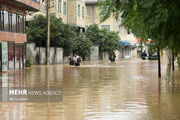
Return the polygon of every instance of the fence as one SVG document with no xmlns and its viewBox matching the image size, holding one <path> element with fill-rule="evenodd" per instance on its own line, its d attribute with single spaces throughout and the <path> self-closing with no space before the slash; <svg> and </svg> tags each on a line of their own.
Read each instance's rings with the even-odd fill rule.
<svg viewBox="0 0 180 120">
<path fill-rule="evenodd" d="M 44 47 L 36 47 L 36 44 L 34 43 L 27 43 L 26 48 L 26 58 L 30 58 L 34 64 L 46 64 L 46 48 Z M 59 47 L 51 47 L 50 50 L 50 64 L 59 64 L 63 63 L 63 49 Z"/>
</svg>

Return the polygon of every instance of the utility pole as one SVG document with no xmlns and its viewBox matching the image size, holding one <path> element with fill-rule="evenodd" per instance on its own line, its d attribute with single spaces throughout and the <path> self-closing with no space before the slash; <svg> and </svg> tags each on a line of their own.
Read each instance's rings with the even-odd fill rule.
<svg viewBox="0 0 180 120">
<path fill-rule="evenodd" d="M 174 62 L 175 58 L 174 51 L 172 49 L 172 69 L 174 72 L 175 68 Z"/>
<path fill-rule="evenodd" d="M 46 64 L 49 65 L 50 63 L 50 23 L 49 12 L 49 8 L 50 0 L 46 0 L 46 5 L 47 9 L 46 7 L 47 11 L 46 9 L 47 14 L 46 12 L 47 22 L 47 42 L 46 55 Z"/>
<path fill-rule="evenodd" d="M 157 51 L 158 59 L 158 77 L 161 78 L 161 64 L 160 51 L 159 47 L 157 47 Z"/>
</svg>

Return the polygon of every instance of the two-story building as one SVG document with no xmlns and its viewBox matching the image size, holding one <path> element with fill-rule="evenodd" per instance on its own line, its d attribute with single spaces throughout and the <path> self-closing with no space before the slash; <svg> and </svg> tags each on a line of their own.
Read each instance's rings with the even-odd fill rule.
<svg viewBox="0 0 180 120">
<path fill-rule="evenodd" d="M 72 25 L 74 25 L 79 27 L 79 32 L 84 32 L 85 30 L 85 23 L 86 11 L 85 0 L 68 0 L 69 5 L 68 8 L 69 13 L 68 16 L 68 23 Z"/>
<path fill-rule="evenodd" d="M 78 27 L 79 28 L 78 33 L 81 32 L 85 31 L 85 19 L 86 13 L 85 0 L 49 0 L 49 14 L 55 14 L 57 18 L 61 17 L 64 23 L 67 24 L 73 25 Z M 29 20 L 33 19 L 33 16 L 37 14 L 41 14 L 46 15 L 46 0 L 43 1 L 45 2 L 40 1 L 40 11 L 30 15 L 27 20 L 29 21 Z"/>
<path fill-rule="evenodd" d="M 116 50 L 116 56 L 117 54 L 118 58 L 130 58 L 134 56 L 137 56 L 137 52 L 135 48 L 133 47 L 136 45 L 137 41 L 134 35 L 124 27 L 122 27 L 120 26 L 121 22 L 121 18 L 120 18 L 117 20 L 115 19 L 113 15 L 111 15 L 108 19 L 103 22 L 100 21 L 100 14 L 99 16 L 100 10 L 98 5 L 98 0 L 86 0 L 85 5 L 86 3 L 87 15 L 85 19 L 85 28 L 87 29 L 89 25 L 94 24 L 98 24 L 99 28 L 102 29 L 106 28 L 110 31 L 115 31 L 119 32 L 119 35 L 121 39 L 121 43 L 123 44 L 122 50 L 121 50 L 117 52 Z"/>
<path fill-rule="evenodd" d="M 0 58 L 1 64 L 0 66 L 3 71 L 5 71 L 9 69 L 15 69 L 22 68 L 24 67 L 25 59 L 25 43 L 27 40 L 27 36 L 25 33 L 25 26 L 26 14 L 31 11 L 38 11 L 40 8 L 40 3 L 39 5 L 40 0 L 0 0 L 0 41 L 1 47 Z"/>
</svg>

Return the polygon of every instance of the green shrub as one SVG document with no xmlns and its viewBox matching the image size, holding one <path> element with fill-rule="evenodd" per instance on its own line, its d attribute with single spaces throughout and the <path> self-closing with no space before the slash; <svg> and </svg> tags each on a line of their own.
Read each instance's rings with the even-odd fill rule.
<svg viewBox="0 0 180 120">
<path fill-rule="evenodd" d="M 26 61 L 26 67 L 32 67 L 33 65 L 33 63 L 31 59 L 29 58 L 27 58 Z"/>
</svg>

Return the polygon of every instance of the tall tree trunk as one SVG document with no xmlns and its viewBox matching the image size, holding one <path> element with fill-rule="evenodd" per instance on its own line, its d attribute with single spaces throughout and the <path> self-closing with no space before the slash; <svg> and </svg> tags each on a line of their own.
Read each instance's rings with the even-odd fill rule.
<svg viewBox="0 0 180 120">
<path fill-rule="evenodd" d="M 157 47 L 157 51 L 158 59 L 158 77 L 161 78 L 161 64 L 160 55 L 160 51 L 159 47 Z"/>
<path fill-rule="evenodd" d="M 174 71 L 175 70 L 174 59 L 175 59 L 174 54 L 174 50 L 172 53 L 172 70 Z"/>
<path fill-rule="evenodd" d="M 171 69 L 172 61 L 172 57 L 171 50 L 167 50 L 168 64 L 167 63 L 166 74 L 166 78 L 167 82 L 170 82 L 171 78 Z"/>
</svg>

